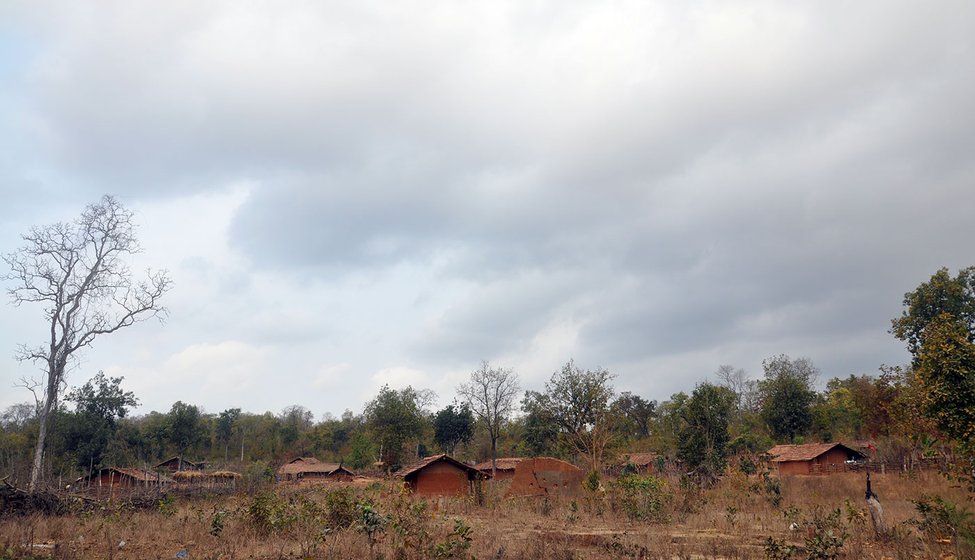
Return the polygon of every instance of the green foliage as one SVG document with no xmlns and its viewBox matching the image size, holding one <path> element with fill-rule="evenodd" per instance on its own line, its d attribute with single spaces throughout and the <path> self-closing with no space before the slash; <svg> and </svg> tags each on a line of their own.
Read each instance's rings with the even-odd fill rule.
<svg viewBox="0 0 975 560">
<path fill-rule="evenodd" d="M 532 394 L 533 408 L 543 408 L 548 412 L 544 418 L 552 421 L 557 428 L 560 440 L 569 448 L 585 455 L 590 459 L 592 468 L 598 468 L 604 454 L 614 436 L 610 430 L 609 403 L 614 393 L 611 381 L 614 376 L 606 369 L 582 370 L 571 359 L 546 382 L 544 395 L 526 393 L 526 399 Z"/>
<path fill-rule="evenodd" d="M 386 464 L 387 468 L 394 468 L 400 465 L 404 456 L 403 449 L 406 442 L 421 435 L 423 427 L 423 420 L 417 391 L 409 387 L 398 391 L 390 389 L 388 385 L 384 385 L 377 396 L 366 405 L 365 415 L 368 428 L 372 435 L 372 441 L 378 444 L 382 451 L 380 459 Z"/>
<path fill-rule="evenodd" d="M 975 345 L 969 341 L 965 325 L 948 314 L 942 314 L 931 321 L 925 328 L 923 342 L 917 355 L 915 373 L 921 389 L 922 409 L 943 433 L 959 441 L 971 455 L 975 450 Z"/>
<path fill-rule="evenodd" d="M 614 427 L 624 438 L 634 439 L 647 438 L 650 434 L 650 424 L 656 413 L 656 402 L 646 400 L 629 392 L 622 392 L 610 406 L 613 418 L 615 422 Z"/>
<path fill-rule="evenodd" d="M 583 480 L 582 485 L 584 489 L 591 493 L 596 493 L 599 489 L 601 484 L 599 472 L 595 470 L 590 470 L 586 476 Z"/>
<path fill-rule="evenodd" d="M 806 537 L 805 542 L 806 553 L 809 560 L 832 560 L 838 558 L 842 548 L 849 535 L 845 530 L 841 521 L 841 511 L 837 508 L 824 515 L 819 509 L 815 510 L 812 519 L 808 521 L 807 525 L 812 527 L 812 534 Z"/>
<path fill-rule="evenodd" d="M 345 529 L 351 527 L 356 523 L 359 514 L 358 507 L 360 499 L 354 489 L 345 487 L 336 489 L 325 494 L 325 503 L 327 511 L 327 525 L 331 530 L 340 529 Z"/>
<path fill-rule="evenodd" d="M 924 495 L 916 500 L 911 500 L 918 515 L 907 522 L 917 527 L 926 537 L 933 541 L 948 539 L 955 543 L 963 541 L 970 546 L 975 546 L 975 526 L 972 513 L 966 508 L 961 507 L 938 496 L 930 496 Z"/>
<path fill-rule="evenodd" d="M 612 485 L 617 497 L 617 502 L 627 516 L 633 520 L 661 523 L 668 521 L 666 509 L 673 497 L 665 480 L 651 476 L 630 475 L 621 477 Z"/>
<path fill-rule="evenodd" d="M 534 391 L 526 391 L 525 396 L 521 403 L 521 407 L 525 415 L 521 421 L 523 432 L 520 440 L 526 451 L 525 455 L 536 456 L 561 456 L 558 450 L 559 427 L 555 417 L 551 410 L 550 400 L 547 395 Z"/>
<path fill-rule="evenodd" d="M 457 407 L 449 405 L 443 409 L 437 412 L 433 419 L 434 429 L 434 439 L 444 453 L 453 454 L 455 448 L 458 444 L 469 442 L 474 436 L 474 416 L 468 405 Z"/>
<path fill-rule="evenodd" d="M 944 314 L 948 314 L 968 332 L 967 340 L 971 342 L 975 331 L 975 266 L 959 270 L 957 277 L 951 278 L 948 268 L 942 268 L 933 275 L 929 281 L 921 284 L 913 291 L 904 295 L 902 316 L 892 320 L 891 333 L 899 339 L 906 342 L 909 350 L 915 357 L 919 355 L 928 324 Z"/>
<path fill-rule="evenodd" d="M 687 469 L 692 472 L 699 481 L 713 481 L 723 473 L 727 462 L 727 447 L 729 439 L 728 427 L 734 410 L 735 396 L 731 390 L 708 383 L 703 383 L 697 387 L 680 411 L 683 424 L 679 431 L 677 453 Z"/>
<path fill-rule="evenodd" d="M 738 466 L 741 473 L 749 476 L 757 472 L 757 466 L 755 462 L 749 457 L 745 456 L 740 459 Z"/>
<path fill-rule="evenodd" d="M 385 530 L 389 522 L 389 518 L 377 511 L 372 503 L 367 501 L 363 501 L 358 504 L 359 518 L 357 526 L 358 530 L 367 536 L 371 554 L 379 537 Z"/>
<path fill-rule="evenodd" d="M 225 520 L 227 516 L 227 512 L 221 510 L 219 511 L 215 511 L 211 519 L 211 523 L 210 534 L 216 537 L 220 536 L 224 528 Z"/>
<path fill-rule="evenodd" d="M 124 391 L 121 387 L 122 377 L 108 378 L 100 372 L 82 386 L 73 390 L 67 395 L 66 400 L 75 404 L 75 411 L 67 414 L 59 423 L 64 427 L 61 435 L 62 451 L 74 457 L 75 465 L 84 472 L 90 468 L 98 469 L 102 464 L 111 443 L 118 431 L 118 421 L 126 415 L 129 408 L 139 405 L 134 393 Z"/>
<path fill-rule="evenodd" d="M 796 437 L 805 434 L 813 422 L 811 407 L 816 396 L 811 384 L 819 373 L 810 360 L 803 358 L 792 360 L 787 355 L 779 355 L 763 361 L 766 378 L 759 383 L 762 404 L 761 417 L 772 436 L 779 441 L 795 441 Z"/>
<path fill-rule="evenodd" d="M 777 540 L 770 536 L 764 540 L 764 548 L 765 558 L 769 560 L 787 560 L 793 558 L 799 552 L 799 548 L 794 545 L 786 544 L 784 540 Z"/>
<path fill-rule="evenodd" d="M 278 532 L 291 526 L 296 520 L 294 509 L 288 501 L 271 491 L 261 493 L 254 497 L 246 508 L 246 515 L 252 526 L 264 533 L 269 534 Z"/>
<path fill-rule="evenodd" d="M 177 505 L 174 497 L 170 494 L 165 494 L 157 501 L 157 511 L 162 515 L 168 517 L 174 516 L 177 510 Z"/>
<path fill-rule="evenodd" d="M 465 559 L 470 557 L 469 550 L 473 540 L 473 529 L 462 519 L 458 518 L 454 520 L 454 526 L 452 530 L 446 537 L 444 541 L 434 545 L 431 550 L 431 557 L 439 559 Z"/>
<path fill-rule="evenodd" d="M 172 405 L 166 424 L 166 434 L 168 439 L 176 448 L 180 456 L 189 448 L 195 445 L 205 437 L 202 429 L 203 421 L 202 415 L 198 406 L 185 404 L 180 400 Z"/>
<path fill-rule="evenodd" d="M 419 557 L 424 557 L 429 547 L 430 536 L 428 504 L 423 500 L 414 502 L 406 495 L 402 494 L 393 502 L 390 518 L 393 540 L 392 544 L 398 558 Z"/>
</svg>

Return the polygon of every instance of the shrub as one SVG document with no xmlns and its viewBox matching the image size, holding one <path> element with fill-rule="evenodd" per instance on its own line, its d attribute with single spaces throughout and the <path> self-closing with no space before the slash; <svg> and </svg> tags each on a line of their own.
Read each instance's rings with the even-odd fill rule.
<svg viewBox="0 0 975 560">
<path fill-rule="evenodd" d="M 630 475 L 619 478 L 615 484 L 618 502 L 623 511 L 630 519 L 653 522 L 664 522 L 668 519 L 665 510 L 672 497 L 665 480 L 652 476 L 646 476 Z"/>
<path fill-rule="evenodd" d="M 345 529 L 353 526 L 358 519 L 359 514 L 358 507 L 359 499 L 354 490 L 346 487 L 337 489 L 327 493 L 325 496 L 325 502 L 327 510 L 326 518 L 328 527 L 333 530 L 340 529 Z"/>
<path fill-rule="evenodd" d="M 469 550 L 473 540 L 473 529 L 461 519 L 457 518 L 455 521 L 453 530 L 449 533 L 444 541 L 433 546 L 431 552 L 433 558 L 444 559 L 463 559 L 469 557 Z"/>
<path fill-rule="evenodd" d="M 959 507 L 955 504 L 945 500 L 939 496 L 930 496 L 924 495 L 916 500 L 911 500 L 919 516 L 908 521 L 912 525 L 916 526 L 925 536 L 934 541 L 942 541 L 949 538 L 952 542 L 958 543 L 959 539 L 971 545 L 975 545 L 975 529 L 972 522 L 972 514 L 967 509 Z"/>
</svg>

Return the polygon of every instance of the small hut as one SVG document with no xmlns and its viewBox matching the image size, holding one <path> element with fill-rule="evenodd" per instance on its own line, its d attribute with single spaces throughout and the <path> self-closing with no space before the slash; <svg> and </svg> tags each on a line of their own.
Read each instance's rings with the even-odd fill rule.
<svg viewBox="0 0 975 560">
<path fill-rule="evenodd" d="M 475 468 L 444 454 L 427 457 L 420 461 L 395 473 L 396 477 L 402 478 L 409 489 L 418 495 L 433 496 L 463 496 L 472 493 L 477 482 L 491 476 Z"/>
<path fill-rule="evenodd" d="M 866 456 L 861 452 L 841 443 L 821 443 L 790 445 L 777 445 L 767 451 L 771 464 L 775 465 L 779 475 L 793 475 L 824 474 L 848 471 L 851 464 L 864 460 Z"/>
<path fill-rule="evenodd" d="M 289 481 L 316 480 L 351 481 L 355 474 L 340 463 L 324 463 L 313 457 L 301 457 L 290 461 L 278 469 L 278 480 Z"/>
<path fill-rule="evenodd" d="M 624 454 L 621 458 L 621 462 L 623 466 L 630 465 L 640 474 L 646 474 L 655 472 L 659 454 L 651 452 L 639 452 Z"/>
<path fill-rule="evenodd" d="M 509 480 L 514 477 L 516 467 L 524 458 L 496 458 L 496 469 L 493 475 L 493 480 Z M 489 476 L 492 476 L 492 461 L 489 460 L 475 465 L 474 468 Z"/>
<path fill-rule="evenodd" d="M 156 472 L 152 472 L 139 469 L 120 467 L 106 467 L 97 470 L 86 476 L 80 478 L 75 481 L 75 486 L 79 489 L 99 493 L 112 493 L 117 489 L 136 490 L 142 488 L 155 488 L 172 483 L 174 479 Z"/>
</svg>

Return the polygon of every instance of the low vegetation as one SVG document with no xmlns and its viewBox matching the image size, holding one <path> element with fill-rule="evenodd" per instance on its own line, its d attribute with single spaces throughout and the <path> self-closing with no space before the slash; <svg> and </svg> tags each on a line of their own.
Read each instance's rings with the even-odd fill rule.
<svg viewBox="0 0 975 560">
<path fill-rule="evenodd" d="M 864 476 L 857 474 L 784 478 L 776 492 L 762 476 L 732 475 L 710 488 L 682 485 L 680 478 L 633 475 L 603 481 L 601 490 L 586 495 L 601 507 L 590 507 L 574 499 L 537 501 L 502 499 L 505 482 L 487 484 L 483 506 L 463 498 L 427 500 L 410 494 L 392 480 L 367 486 L 340 483 L 266 486 L 255 492 L 221 496 L 172 496 L 158 501 L 158 507 L 147 507 L 147 500 L 104 502 L 97 508 L 61 515 L 21 515 L 5 517 L 0 525 L 0 559 L 55 558 L 173 558 L 182 550 L 188 558 L 316 559 L 341 558 L 423 559 L 430 558 L 592 559 L 627 558 L 842 558 L 875 559 L 973 557 L 975 544 L 967 491 L 934 472 L 874 475 L 874 489 L 883 495 L 890 533 L 877 536 L 871 525 L 863 494 Z"/>
</svg>

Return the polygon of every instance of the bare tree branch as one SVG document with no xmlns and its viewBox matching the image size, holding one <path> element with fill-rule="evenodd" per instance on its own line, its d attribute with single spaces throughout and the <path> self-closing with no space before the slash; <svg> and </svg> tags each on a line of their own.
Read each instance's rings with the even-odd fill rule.
<svg viewBox="0 0 975 560">
<path fill-rule="evenodd" d="M 124 259 L 141 251 L 135 232 L 132 214 L 111 196 L 106 195 L 98 203 L 89 205 L 75 222 L 31 228 L 30 232 L 22 237 L 25 244 L 16 252 L 1 256 L 11 270 L 2 279 L 13 283 L 8 293 L 14 306 L 24 303 L 44 303 L 43 313 L 50 326 L 45 344 L 36 348 L 21 346 L 17 354 L 17 360 L 38 362 L 45 372 L 44 394 L 38 398 L 40 423 L 30 487 L 34 491 L 39 480 L 50 414 L 65 383 L 65 373 L 79 350 L 90 345 L 97 338 L 153 317 L 161 319 L 166 315 L 160 301 L 172 285 L 166 271 L 148 271 L 145 280 L 135 281 Z"/>
</svg>

